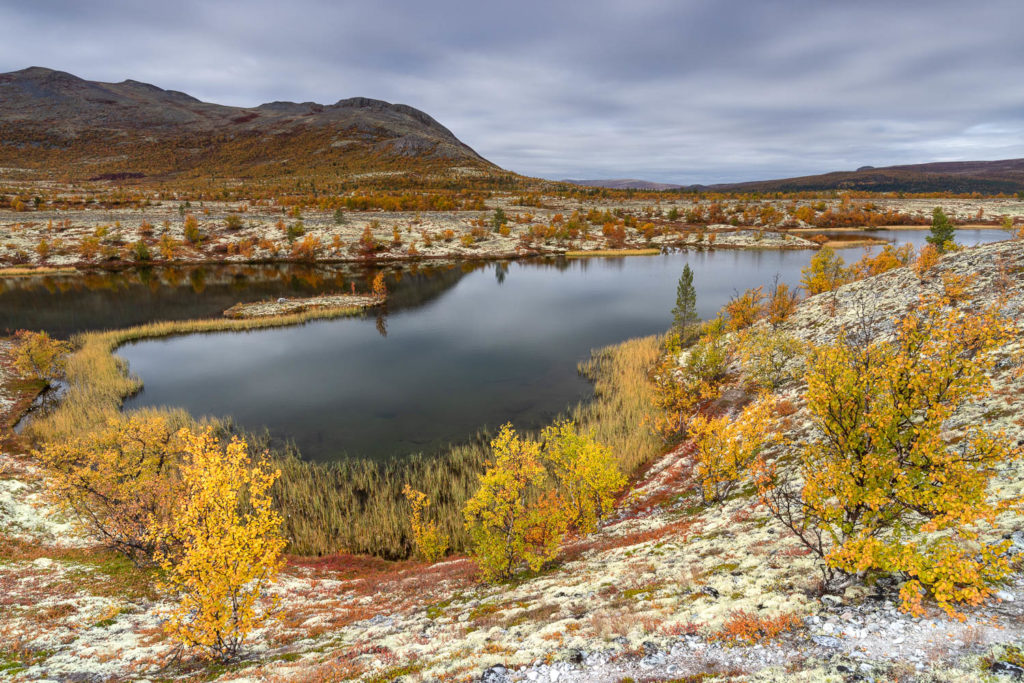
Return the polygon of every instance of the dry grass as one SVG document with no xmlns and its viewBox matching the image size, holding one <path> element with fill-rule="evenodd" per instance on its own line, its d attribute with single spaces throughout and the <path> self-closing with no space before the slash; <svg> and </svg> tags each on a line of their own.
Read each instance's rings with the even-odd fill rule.
<svg viewBox="0 0 1024 683">
<path fill-rule="evenodd" d="M 584 251 L 567 251 L 564 255 L 568 258 L 607 257 L 638 256 L 657 255 L 661 253 L 661 250 L 656 248 L 648 248 L 644 249 L 616 249 Z"/>
</svg>

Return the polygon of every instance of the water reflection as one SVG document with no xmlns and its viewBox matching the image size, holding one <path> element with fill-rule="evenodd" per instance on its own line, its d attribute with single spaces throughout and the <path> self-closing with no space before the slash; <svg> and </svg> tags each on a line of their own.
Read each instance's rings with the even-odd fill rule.
<svg viewBox="0 0 1024 683">
<path fill-rule="evenodd" d="M 126 404 L 130 408 L 151 405 L 181 405 L 197 415 L 232 416 L 242 427 L 257 430 L 267 427 L 275 437 L 294 439 L 306 456 L 326 461 L 352 455 L 388 458 L 415 452 L 430 452 L 509 420 L 521 428 L 539 427 L 591 392 L 588 384 L 576 375 L 576 364 L 594 349 L 632 337 L 663 332 L 670 323 L 676 283 L 685 263 L 693 270 L 700 316 L 709 318 L 736 292 L 778 279 L 795 287 L 812 251 L 702 250 L 640 257 L 430 265 L 408 264 L 386 270 L 391 295 L 387 309 L 360 318 L 313 322 L 304 326 L 247 333 L 222 333 L 151 340 L 125 347 L 119 352 L 145 381 L 145 390 Z M 213 316 L 237 302 L 331 291 L 369 290 L 373 269 L 326 266 L 232 266 L 142 271 L 2 283 L 2 326 L 40 328 L 64 335 L 84 329 L 124 326 L 150 320 Z M 968 243 L 1003 238 L 1002 232 L 961 230 L 960 241 Z M 923 232 L 897 232 L 891 237 L 923 243 Z M 848 262 L 858 259 L 860 248 L 843 250 Z"/>
</svg>

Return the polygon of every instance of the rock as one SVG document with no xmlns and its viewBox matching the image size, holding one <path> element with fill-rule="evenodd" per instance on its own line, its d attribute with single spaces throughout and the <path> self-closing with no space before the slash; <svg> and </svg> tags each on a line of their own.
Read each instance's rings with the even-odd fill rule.
<svg viewBox="0 0 1024 683">
<path fill-rule="evenodd" d="M 837 596 L 833 595 L 825 595 L 820 599 L 825 605 L 833 607 L 837 607 L 843 604 L 843 599 Z"/>
<path fill-rule="evenodd" d="M 720 597 L 719 592 L 714 588 L 710 586 L 701 586 L 700 592 L 710 596 L 716 599 Z"/>
<path fill-rule="evenodd" d="M 569 653 L 568 661 L 574 664 L 579 664 L 583 663 L 586 658 L 586 653 L 582 650 L 578 649 L 574 649 Z"/>
<path fill-rule="evenodd" d="M 503 683 L 508 680 L 508 669 L 502 665 L 496 665 L 485 670 L 482 674 L 480 680 L 483 683 Z"/>
<path fill-rule="evenodd" d="M 869 593 L 868 587 L 860 586 L 851 586 L 846 588 L 843 594 L 843 600 L 848 603 L 861 601 L 867 597 Z"/>
<path fill-rule="evenodd" d="M 826 636 L 816 635 L 811 637 L 812 641 L 819 646 L 831 649 L 841 649 L 841 640 L 832 636 Z"/>
<path fill-rule="evenodd" d="M 283 297 L 281 297 L 277 299 L 277 303 L 281 304 L 287 302 L 287 299 Z"/>
<path fill-rule="evenodd" d="M 54 561 L 50 558 L 45 557 L 36 558 L 32 563 L 34 566 L 42 569 L 46 569 L 50 568 L 54 565 Z"/>
<path fill-rule="evenodd" d="M 997 661 L 990 666 L 990 671 L 997 674 L 1001 674 L 1010 676 L 1015 679 L 1020 679 L 1024 674 L 1024 668 L 1004 661 Z"/>
<path fill-rule="evenodd" d="M 1003 590 L 999 590 L 994 593 L 995 597 L 1004 602 L 1014 602 L 1015 599 L 1013 595 L 1007 591 Z"/>
</svg>

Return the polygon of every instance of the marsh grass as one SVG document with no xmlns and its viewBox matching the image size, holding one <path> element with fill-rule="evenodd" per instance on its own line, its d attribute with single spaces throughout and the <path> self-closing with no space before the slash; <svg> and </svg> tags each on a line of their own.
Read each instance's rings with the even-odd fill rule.
<svg viewBox="0 0 1024 683">
<path fill-rule="evenodd" d="M 463 528 L 462 507 L 475 490 L 490 454 L 490 434 L 481 432 L 467 443 L 454 446 L 439 454 L 413 456 L 384 463 L 366 459 L 353 459 L 328 464 L 305 461 L 292 446 L 272 448 L 268 435 L 246 435 L 256 451 L 268 450 L 272 464 L 283 472 L 272 492 L 284 519 L 284 532 L 290 543 L 288 552 L 299 555 L 324 555 L 342 552 L 368 553 L 391 559 L 407 558 L 412 548 L 408 504 L 401 491 L 406 482 L 427 494 L 432 501 L 430 513 L 450 539 L 455 553 L 466 548 L 467 536 Z M 359 308 L 309 311 L 293 315 L 251 319 L 218 319 L 155 323 L 113 331 L 85 333 L 73 339 L 77 350 L 68 358 L 64 399 L 51 411 L 32 420 L 26 430 L 34 442 L 63 440 L 83 435 L 118 417 L 123 400 L 141 389 L 142 381 L 129 373 L 126 362 L 113 354 L 119 346 L 138 340 L 184 334 L 253 330 L 301 323 L 318 318 L 358 314 Z M 591 430 L 618 455 L 621 469 L 629 476 L 660 452 L 661 444 L 642 424 L 654 401 L 648 374 L 658 355 L 660 339 L 648 336 L 593 352 L 591 358 L 579 365 L 579 371 L 595 383 L 594 399 L 571 408 L 565 415 L 586 430 Z M 198 424 L 184 409 L 145 408 L 135 412 L 163 415 L 173 428 Z M 207 419 L 199 424 L 211 425 L 224 437 L 235 431 L 230 422 Z"/>
<path fill-rule="evenodd" d="M 78 272 L 75 268 L 43 267 L 8 267 L 6 268 L 0 268 L 0 278 L 7 278 L 60 275 L 72 275 Z"/>
</svg>

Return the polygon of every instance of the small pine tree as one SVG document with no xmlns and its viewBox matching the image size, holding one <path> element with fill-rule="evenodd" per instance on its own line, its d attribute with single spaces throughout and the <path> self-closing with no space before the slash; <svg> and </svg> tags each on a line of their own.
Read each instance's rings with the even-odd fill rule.
<svg viewBox="0 0 1024 683">
<path fill-rule="evenodd" d="M 693 274 L 690 266 L 686 264 L 677 285 L 677 293 L 676 304 L 673 310 L 673 329 L 679 332 L 683 342 L 689 341 L 699 319 L 696 309 L 696 294 L 693 282 Z"/>
<path fill-rule="evenodd" d="M 502 208 L 498 207 L 495 211 L 492 220 L 493 231 L 498 232 L 507 221 L 506 215 Z"/>
<path fill-rule="evenodd" d="M 948 244 L 953 243 L 955 236 L 956 228 L 945 214 L 941 207 L 934 207 L 933 212 L 932 223 L 930 233 L 926 238 L 927 242 L 933 245 L 941 252 L 945 252 Z"/>
</svg>

